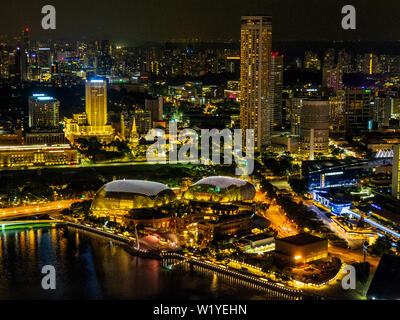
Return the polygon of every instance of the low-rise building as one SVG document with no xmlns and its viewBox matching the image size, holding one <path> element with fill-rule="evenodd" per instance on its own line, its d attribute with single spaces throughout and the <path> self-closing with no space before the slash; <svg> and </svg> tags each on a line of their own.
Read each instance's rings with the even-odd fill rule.
<svg viewBox="0 0 400 320">
<path fill-rule="evenodd" d="M 229 215 L 215 216 L 208 220 L 206 219 L 202 221 L 198 222 L 198 233 L 201 234 L 204 240 L 211 241 L 216 238 L 224 236 L 229 236 L 248 233 L 251 229 L 252 221 L 252 213 L 243 213 L 241 214 L 233 215 Z"/>
<path fill-rule="evenodd" d="M 4 146 L 0 147 L 0 167 L 24 167 L 41 166 L 64 165 L 75 165 L 79 163 L 77 151 L 71 148 L 70 145 L 49 146 L 43 145 L 24 146 L 20 145 L 18 146 Z"/>
<path fill-rule="evenodd" d="M 277 257 L 282 259 L 291 264 L 304 264 L 313 261 L 323 259 L 328 257 L 328 240 L 317 237 L 310 234 L 304 234 L 301 234 L 289 237 L 275 240 L 275 253 Z"/>
</svg>

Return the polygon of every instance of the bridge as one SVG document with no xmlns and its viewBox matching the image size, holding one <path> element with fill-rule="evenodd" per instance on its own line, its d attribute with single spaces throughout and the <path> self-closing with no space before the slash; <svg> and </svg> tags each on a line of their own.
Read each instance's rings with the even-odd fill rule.
<svg viewBox="0 0 400 320">
<path fill-rule="evenodd" d="M 382 231 L 387 233 L 396 238 L 400 238 L 400 234 L 391 229 L 380 224 L 366 217 L 364 217 L 350 209 L 346 209 L 343 213 L 347 213 L 356 217 L 360 219 L 363 218 L 365 222 Z"/>
<path fill-rule="evenodd" d="M 31 228 L 52 227 L 65 224 L 65 221 L 59 220 L 55 220 L 51 219 L 53 220 L 30 220 L 10 221 L 6 221 L 0 222 L 0 230 L 9 230 L 16 229 Z"/>
<path fill-rule="evenodd" d="M 3 208 L 0 209 L 0 220 L 9 219 L 19 218 L 23 217 L 34 216 L 41 214 L 49 214 L 61 212 L 63 210 L 69 208 L 73 203 L 83 201 L 88 199 L 74 199 L 70 200 L 64 200 L 38 204 L 22 206 L 17 207 Z"/>
</svg>

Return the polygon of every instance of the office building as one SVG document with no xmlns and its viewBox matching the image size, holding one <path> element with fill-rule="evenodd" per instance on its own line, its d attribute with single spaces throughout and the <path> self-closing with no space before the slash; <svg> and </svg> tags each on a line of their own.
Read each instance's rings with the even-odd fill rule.
<svg viewBox="0 0 400 320">
<path fill-rule="evenodd" d="M 56 99 L 52 97 L 41 94 L 35 94 L 29 98 L 29 127 L 33 129 L 46 129 L 57 128 L 59 123 L 59 110 L 60 102 Z"/>
<path fill-rule="evenodd" d="M 114 131 L 111 125 L 107 124 L 108 120 L 107 105 L 107 82 L 103 79 L 92 79 L 86 81 L 85 93 L 86 101 L 86 114 L 74 114 L 72 119 L 66 119 L 65 126 L 65 132 L 68 139 L 71 143 L 75 143 L 77 139 L 81 138 L 88 140 L 93 137 L 95 137 L 101 142 L 108 143 L 112 141 L 114 136 Z"/>
<path fill-rule="evenodd" d="M 101 128 L 107 124 L 107 86 L 106 82 L 102 79 L 93 79 L 86 82 L 86 88 L 85 86 L 86 94 L 85 93 L 86 101 L 86 112 L 88 125 L 91 126 Z"/>
<path fill-rule="evenodd" d="M 345 106 L 345 133 L 351 133 L 356 134 L 365 131 L 367 131 L 369 127 L 372 120 L 373 103 L 371 90 L 354 89 L 348 89 L 344 90 L 339 90 L 337 93 L 338 96 L 344 96 Z"/>
<path fill-rule="evenodd" d="M 301 109 L 300 132 L 300 144 L 301 152 L 308 155 L 310 160 L 314 160 L 314 153 L 326 154 L 328 152 L 329 140 L 329 102 L 321 100 L 303 100 L 303 105 Z"/>
<path fill-rule="evenodd" d="M 137 131 L 139 134 L 146 135 L 152 128 L 151 114 L 150 110 L 143 109 L 138 107 L 135 111 L 135 116 L 134 114 L 136 125 Z"/>
<path fill-rule="evenodd" d="M 302 176 L 306 181 L 309 190 L 329 188 L 351 187 L 357 184 L 359 179 L 372 174 L 374 169 L 378 166 L 382 166 L 390 164 L 391 158 L 370 160 L 348 158 L 341 160 L 329 160 L 307 161 L 302 161 Z"/>
<path fill-rule="evenodd" d="M 260 150 L 262 146 L 270 144 L 270 140 L 273 111 L 268 105 L 269 75 L 271 55 L 272 35 L 272 17 L 268 16 L 243 16 L 241 20 L 241 59 L 240 98 L 240 126 L 242 130 L 250 129 L 254 129 L 255 145 L 255 149 Z"/>
<path fill-rule="evenodd" d="M 162 121 L 163 119 L 163 98 L 161 97 L 156 97 L 154 98 L 146 98 L 145 101 L 145 108 L 151 112 L 151 121 L 153 122 Z"/>
</svg>

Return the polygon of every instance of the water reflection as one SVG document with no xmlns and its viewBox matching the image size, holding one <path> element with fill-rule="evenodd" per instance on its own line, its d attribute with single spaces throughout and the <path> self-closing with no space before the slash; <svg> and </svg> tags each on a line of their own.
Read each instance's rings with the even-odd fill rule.
<svg viewBox="0 0 400 320">
<path fill-rule="evenodd" d="M 195 272 L 175 271 L 167 271 L 162 268 L 160 261 L 135 257 L 127 253 L 121 246 L 103 237 L 74 229 L 51 228 L 45 229 L 5 231 L 0 233 L 0 299 L 159 299 L 216 299 L 220 298 L 231 299 L 256 299 L 265 298 L 264 294 L 245 287 L 233 285 L 214 274 L 199 274 Z M 41 268 L 45 265 L 54 265 L 56 270 L 56 290 L 42 290 L 41 285 L 42 276 Z"/>
</svg>

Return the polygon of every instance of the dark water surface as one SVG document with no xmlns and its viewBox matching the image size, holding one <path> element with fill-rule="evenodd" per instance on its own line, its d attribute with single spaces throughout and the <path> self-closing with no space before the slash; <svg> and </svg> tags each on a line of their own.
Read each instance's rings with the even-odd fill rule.
<svg viewBox="0 0 400 320">
<path fill-rule="evenodd" d="M 127 253 L 123 247 L 105 237 L 74 229 L 52 228 L 9 231 L 0 232 L 0 299 L 266 299 L 266 295 L 242 285 L 234 284 L 211 272 L 202 273 L 181 271 L 177 270 L 171 271 L 164 270 L 161 266 L 161 261 L 136 257 Z M 41 284 L 43 275 L 40 271 L 44 265 L 54 265 L 56 272 L 56 290 L 43 290 Z"/>
</svg>

